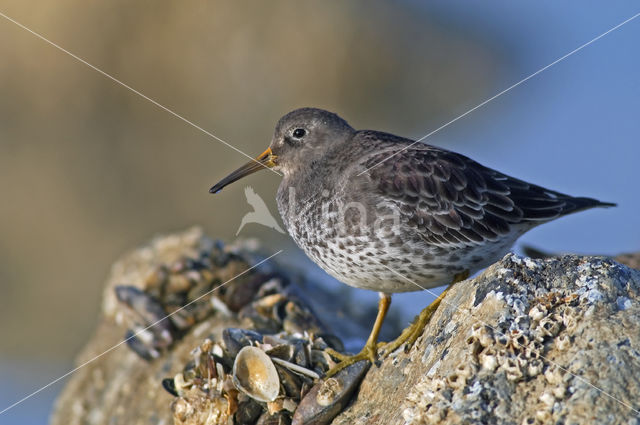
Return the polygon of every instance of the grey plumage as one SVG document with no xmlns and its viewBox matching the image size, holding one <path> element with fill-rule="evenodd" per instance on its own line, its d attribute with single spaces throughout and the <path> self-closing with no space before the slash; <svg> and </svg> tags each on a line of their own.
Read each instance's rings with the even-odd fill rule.
<svg viewBox="0 0 640 425">
<path fill-rule="evenodd" d="M 574 212 L 598 206 L 612 206 L 616 205 L 584 197 L 574 197 L 519 180 L 483 166 L 465 156 L 429 145 L 417 144 L 385 161 L 389 154 L 372 155 L 360 164 L 366 168 L 374 167 L 367 172 L 379 195 L 393 200 L 398 203 L 408 225 L 422 233 L 428 242 L 438 245 L 453 245 L 494 241 L 513 231 L 514 226 L 540 224 Z M 357 132 L 354 140 L 380 139 L 380 132 Z M 413 141 L 386 136 L 387 143 L 409 146 Z"/>
</svg>

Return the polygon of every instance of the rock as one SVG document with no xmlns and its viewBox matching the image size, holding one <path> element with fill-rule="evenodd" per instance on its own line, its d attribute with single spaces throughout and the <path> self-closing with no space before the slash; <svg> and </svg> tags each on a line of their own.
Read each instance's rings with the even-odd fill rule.
<svg viewBox="0 0 640 425">
<path fill-rule="evenodd" d="M 640 272 L 605 258 L 569 256 L 534 260 L 510 254 L 475 278 L 461 282 L 451 289 L 415 346 L 405 352 L 401 350 L 370 369 L 348 407 L 334 419 L 333 424 L 460 423 L 515 424 L 557 423 L 638 423 L 640 380 Z M 239 418 L 244 423 L 288 423 L 298 399 L 280 398 L 264 407 L 246 397 L 233 399 L 233 387 L 222 397 L 206 396 L 207 381 L 200 378 L 198 386 L 184 387 L 186 381 L 169 379 L 195 367 L 194 359 L 225 339 L 222 332 L 229 327 L 259 330 L 260 335 L 246 331 L 249 342 L 258 341 L 271 331 L 283 332 L 310 331 L 332 341 L 328 334 L 341 323 L 315 314 L 316 305 L 330 299 L 333 305 L 321 305 L 318 311 L 343 309 L 349 318 L 347 306 L 313 283 L 271 261 L 246 272 L 262 259 L 251 242 L 228 247 L 204 237 L 198 229 L 159 238 L 115 263 L 104 293 L 103 320 L 78 359 L 78 368 L 57 400 L 51 425 L 128 423 L 167 424 L 176 423 L 202 424 L 229 423 L 230 418 Z M 263 312 L 266 299 L 270 303 L 291 303 L 270 319 Z M 160 322 L 162 314 L 171 314 L 188 301 L 193 306 Z M 224 290 L 215 290 L 215 296 L 202 295 L 223 283 Z M 367 335 L 369 323 L 358 329 L 360 338 Z M 219 367 L 226 373 L 229 367 L 219 355 Z M 139 335 L 122 345 L 126 333 Z M 312 305 L 300 294 L 312 295 Z M 243 344 L 243 335 L 234 339 Z"/>
<path fill-rule="evenodd" d="M 305 349 L 313 357 L 306 366 L 313 367 L 324 360 L 317 352 L 329 346 L 341 350 L 340 339 L 328 333 L 329 325 L 343 322 L 336 310 L 349 322 L 351 303 L 324 290 L 322 286 L 278 265 L 277 258 L 264 262 L 256 242 L 248 241 L 228 246 L 205 237 L 200 229 L 194 228 L 183 232 L 156 238 L 147 245 L 132 252 L 114 264 L 104 292 L 103 317 L 94 335 L 77 359 L 78 367 L 58 398 L 51 419 L 51 425 L 134 423 L 174 423 L 191 424 L 225 422 L 234 407 L 224 396 L 216 397 L 199 390 L 209 384 L 196 374 L 197 383 L 182 394 L 181 385 L 189 384 L 182 374 L 194 370 L 193 359 L 204 358 L 203 351 L 210 351 L 211 342 L 235 341 L 232 328 L 252 329 L 266 334 L 285 333 L 284 337 L 297 337 L 295 347 L 313 344 L 313 349 Z M 351 339 L 365 335 L 369 328 L 352 324 L 339 328 L 341 337 Z M 332 315 L 317 315 L 304 294 L 312 294 L 315 304 Z M 229 369 L 240 347 L 233 347 L 235 351 L 230 359 L 225 356 L 214 357 L 231 364 L 219 366 Z M 254 404 L 243 402 L 248 411 L 262 412 Z M 280 407 L 292 410 L 294 401 L 288 400 Z M 178 386 L 173 378 L 180 375 Z M 321 371 L 333 364 L 323 364 Z M 178 399 L 169 393 L 181 394 Z"/>
<path fill-rule="evenodd" d="M 362 385 L 356 401 L 332 423 L 337 424 L 370 423 L 447 424 L 470 423 L 494 424 L 595 423 L 601 424 L 638 423 L 640 384 L 640 273 L 608 259 L 572 256 L 535 260 L 509 254 L 476 278 L 459 283 L 448 294 L 415 347 L 384 362 L 380 368 L 372 368 Z"/>
</svg>

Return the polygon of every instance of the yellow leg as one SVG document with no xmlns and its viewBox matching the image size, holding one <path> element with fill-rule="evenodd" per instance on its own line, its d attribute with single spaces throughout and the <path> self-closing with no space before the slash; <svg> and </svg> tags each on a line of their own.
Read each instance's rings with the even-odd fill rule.
<svg viewBox="0 0 640 425">
<path fill-rule="evenodd" d="M 374 364 L 377 358 L 378 336 L 382 325 L 388 310 L 391 303 L 391 297 L 389 294 L 379 293 L 380 297 L 377 316 L 374 325 L 365 345 L 360 353 L 351 356 L 342 354 L 334 350 L 330 349 L 326 350 L 331 356 L 337 358 L 340 362 L 326 373 L 326 377 L 332 376 L 339 371 L 350 365 L 362 360 L 370 360 Z"/>
<path fill-rule="evenodd" d="M 400 336 L 393 341 L 387 344 L 384 344 L 384 349 L 385 355 L 390 354 L 404 344 L 411 346 L 423 332 L 426 326 L 451 287 L 456 283 L 466 279 L 469 275 L 469 271 L 465 271 L 454 276 L 452 283 L 427 307 L 419 314 L 411 325 L 402 332 Z"/>
</svg>

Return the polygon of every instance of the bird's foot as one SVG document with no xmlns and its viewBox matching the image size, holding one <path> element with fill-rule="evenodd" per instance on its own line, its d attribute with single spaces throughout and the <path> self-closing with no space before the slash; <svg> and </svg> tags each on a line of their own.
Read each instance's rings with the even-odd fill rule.
<svg viewBox="0 0 640 425">
<path fill-rule="evenodd" d="M 403 330 L 399 337 L 389 343 L 381 344 L 381 348 L 385 349 L 382 356 L 386 357 L 404 344 L 406 348 L 410 348 L 424 331 L 424 329 L 437 309 L 449 290 L 454 284 L 466 279 L 469 277 L 469 271 L 464 271 L 456 275 L 455 275 L 452 282 L 430 305 L 423 309 L 410 326 Z"/>
<path fill-rule="evenodd" d="M 394 340 L 388 343 L 382 344 L 381 347 L 384 350 L 382 355 L 386 357 L 395 351 L 404 344 L 407 348 L 411 347 L 423 332 L 431 317 L 436 310 L 439 303 L 432 303 L 421 312 L 410 326 L 403 330 L 401 334 Z"/>
<path fill-rule="evenodd" d="M 375 364 L 377 360 L 377 347 L 385 343 L 367 343 L 363 348 L 360 353 L 353 355 L 345 355 L 327 347 L 326 351 L 329 355 L 340 361 L 324 375 L 328 378 L 334 375 L 341 370 L 362 360 L 368 360 L 373 364 Z"/>
</svg>

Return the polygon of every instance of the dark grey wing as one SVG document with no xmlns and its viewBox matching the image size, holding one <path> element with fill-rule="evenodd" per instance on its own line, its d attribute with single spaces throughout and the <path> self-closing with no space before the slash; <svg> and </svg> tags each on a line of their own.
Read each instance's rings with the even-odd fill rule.
<svg viewBox="0 0 640 425">
<path fill-rule="evenodd" d="M 460 154 L 421 144 L 409 148 L 382 162 L 393 153 L 389 150 L 366 158 L 362 165 L 367 168 L 372 167 L 367 173 L 371 183 L 381 195 L 396 203 L 405 221 L 421 233 L 424 239 L 433 244 L 442 245 L 466 245 L 480 243 L 486 240 L 496 240 L 511 232 L 513 226 L 530 227 L 573 212 L 598 206 L 614 206 L 589 198 L 576 198 L 519 180 L 483 166 Z"/>
</svg>

